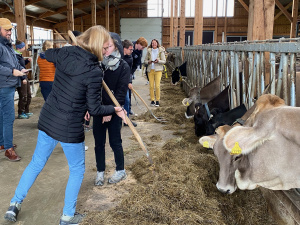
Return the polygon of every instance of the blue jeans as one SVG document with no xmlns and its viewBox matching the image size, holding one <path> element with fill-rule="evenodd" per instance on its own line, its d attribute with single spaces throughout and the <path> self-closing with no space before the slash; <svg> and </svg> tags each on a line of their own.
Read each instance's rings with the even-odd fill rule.
<svg viewBox="0 0 300 225">
<path fill-rule="evenodd" d="M 40 81 L 40 84 L 41 92 L 45 101 L 46 101 L 46 100 L 52 89 L 53 82 L 51 81 Z"/>
<path fill-rule="evenodd" d="M 125 99 L 124 108 L 127 112 L 127 116 L 129 117 L 130 109 L 130 99 L 129 95 L 130 97 L 129 92 L 130 89 L 128 89 L 127 92 Z"/>
<path fill-rule="evenodd" d="M 4 148 L 7 149 L 13 147 L 13 124 L 15 119 L 14 98 L 15 91 L 15 87 L 7 87 L 3 88 L 0 88 L 0 145 L 4 145 Z"/>
<path fill-rule="evenodd" d="M 73 216 L 75 212 L 78 194 L 79 192 L 84 175 L 85 169 L 85 147 L 84 142 L 78 143 L 64 143 L 60 142 L 68 162 L 70 172 L 68 181 L 65 192 L 65 199 L 64 203 L 63 214 L 69 216 Z M 11 203 L 17 202 L 22 203 L 27 194 L 37 177 L 44 167 L 46 163 L 58 142 L 58 141 L 52 138 L 42 131 L 39 131 L 36 148 L 31 161 L 24 171 L 17 188 L 16 189 L 15 194 L 11 201 Z"/>
</svg>

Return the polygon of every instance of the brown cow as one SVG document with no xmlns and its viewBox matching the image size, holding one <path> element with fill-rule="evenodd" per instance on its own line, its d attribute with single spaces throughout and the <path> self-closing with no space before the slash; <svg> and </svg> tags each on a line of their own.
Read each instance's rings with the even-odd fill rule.
<svg viewBox="0 0 300 225">
<path fill-rule="evenodd" d="M 204 104 L 205 103 L 217 96 L 221 91 L 221 77 L 219 76 L 202 88 L 198 87 L 196 87 L 192 88 L 189 92 L 189 98 L 187 98 L 183 99 L 182 104 L 185 106 L 187 106 L 187 110 L 185 114 L 186 118 L 193 118 L 193 117 L 195 113 L 195 105 L 198 103 Z"/>
<path fill-rule="evenodd" d="M 244 190 L 252 190 L 259 186 L 274 190 L 286 190 L 300 187 L 300 169 L 299 165 L 300 157 L 300 108 L 287 106 L 283 104 L 283 100 L 276 96 L 272 95 L 263 95 L 256 102 L 257 106 L 246 122 L 244 126 L 231 127 L 226 125 L 218 128 L 215 135 L 203 137 L 199 140 L 200 143 L 212 148 L 219 161 L 220 166 L 219 179 L 217 185 L 218 190 L 224 193 L 232 194 L 237 188 Z M 234 154 L 230 154 L 235 147 L 239 147 L 241 151 Z"/>
</svg>

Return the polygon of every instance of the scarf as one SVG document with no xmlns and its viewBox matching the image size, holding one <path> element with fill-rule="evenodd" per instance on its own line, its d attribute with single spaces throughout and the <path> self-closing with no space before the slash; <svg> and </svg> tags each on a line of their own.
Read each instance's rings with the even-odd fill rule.
<svg viewBox="0 0 300 225">
<path fill-rule="evenodd" d="M 112 54 L 108 56 L 104 56 L 102 63 L 101 61 L 102 65 L 104 65 L 106 71 L 108 69 L 114 71 L 118 68 L 120 63 L 121 57 L 121 55 L 118 50 L 115 50 Z"/>
</svg>

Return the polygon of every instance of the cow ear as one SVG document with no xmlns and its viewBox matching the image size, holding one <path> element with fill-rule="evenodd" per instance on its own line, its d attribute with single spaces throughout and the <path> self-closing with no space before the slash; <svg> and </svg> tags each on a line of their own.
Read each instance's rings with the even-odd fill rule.
<svg viewBox="0 0 300 225">
<path fill-rule="evenodd" d="M 226 135 L 224 136 L 223 143 L 224 147 L 230 152 L 234 149 L 236 150 L 237 148 L 241 150 L 241 154 L 245 155 L 250 153 L 252 151 L 259 146 L 263 144 L 266 139 L 266 133 L 260 132 L 252 127 L 247 127 L 237 126 L 228 131 Z"/>
<path fill-rule="evenodd" d="M 185 98 L 186 99 L 183 99 L 182 103 L 184 106 L 188 106 L 194 101 L 190 98 Z"/>
<path fill-rule="evenodd" d="M 204 136 L 199 139 L 199 143 L 204 147 L 206 148 L 210 148 L 212 149 L 217 139 L 217 134 L 213 134 L 215 135 L 205 136 Z"/>
</svg>

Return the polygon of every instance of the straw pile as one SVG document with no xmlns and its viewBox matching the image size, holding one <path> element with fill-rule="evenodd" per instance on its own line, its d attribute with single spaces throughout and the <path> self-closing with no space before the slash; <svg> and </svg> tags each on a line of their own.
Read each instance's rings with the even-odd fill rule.
<svg viewBox="0 0 300 225">
<path fill-rule="evenodd" d="M 227 224 L 243 225 L 247 224 L 252 225 L 257 224 L 272 225 L 276 224 L 268 213 L 267 205 L 259 190 L 247 191 L 242 191 L 238 190 L 231 195 L 225 195 L 219 192 L 215 186 L 218 178 L 219 165 L 217 160 L 212 151 L 203 149 L 198 142 L 198 138 L 194 134 L 194 129 L 193 120 L 187 120 L 184 116 L 185 107 L 180 104 L 185 95 L 181 90 L 179 86 L 171 86 L 168 81 L 162 82 L 162 97 L 161 102 L 164 107 L 157 108 L 154 112 L 156 116 L 162 116 L 168 119 L 164 129 L 169 129 L 174 131 L 176 138 L 167 141 L 161 149 L 151 149 L 151 153 L 155 164 L 155 172 L 150 171 L 148 160 L 144 157 L 138 160 L 128 168 L 132 173 L 137 181 L 137 184 L 133 185 L 129 194 L 124 197 L 119 205 L 115 208 L 110 210 L 99 212 L 89 213 L 82 225 L 93 224 L 112 224 L 116 225 L 133 224 L 143 225 L 156 224 L 170 224 L 174 225 L 181 224 L 214 224 L 218 225 Z M 158 122 L 147 113 L 138 118 L 153 122 Z M 161 142 L 164 138 L 157 135 L 150 137 L 154 140 Z"/>
</svg>

